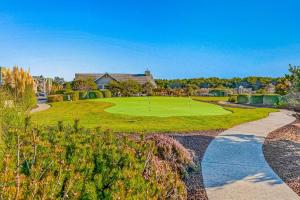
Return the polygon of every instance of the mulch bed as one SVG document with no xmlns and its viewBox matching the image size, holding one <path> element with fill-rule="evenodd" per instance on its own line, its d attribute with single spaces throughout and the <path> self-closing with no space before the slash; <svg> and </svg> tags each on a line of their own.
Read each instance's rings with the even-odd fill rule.
<svg viewBox="0 0 300 200">
<path fill-rule="evenodd" d="M 269 164 L 273 169 L 288 186 L 300 196 L 300 120 L 293 123 L 275 131 L 269 134 L 265 141 L 263 148 L 265 157 Z"/>
<path fill-rule="evenodd" d="M 198 163 L 198 168 L 195 170 L 190 170 L 188 175 L 184 180 L 185 183 L 187 187 L 188 197 L 189 200 L 208 200 L 207 196 L 203 182 L 203 179 L 201 169 L 201 162 L 203 158 L 205 152 L 207 148 L 210 143 L 218 134 L 222 132 L 222 130 L 217 130 L 219 131 L 213 131 L 199 132 L 191 134 L 183 134 L 169 135 L 173 137 L 178 141 L 186 148 L 192 150 L 194 153 L 195 159 Z"/>
</svg>

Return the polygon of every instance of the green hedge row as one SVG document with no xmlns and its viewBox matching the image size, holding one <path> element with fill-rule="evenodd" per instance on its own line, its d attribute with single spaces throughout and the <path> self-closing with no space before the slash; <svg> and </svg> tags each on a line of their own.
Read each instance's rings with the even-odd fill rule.
<svg viewBox="0 0 300 200">
<path fill-rule="evenodd" d="M 263 101 L 264 95 L 260 94 L 254 94 L 250 96 L 250 104 L 255 104 L 253 105 L 258 104 L 262 104 L 265 102 Z"/>
<path fill-rule="evenodd" d="M 266 105 L 275 105 L 279 104 L 280 100 L 281 100 L 281 96 L 279 95 L 264 95 L 263 99 L 263 103 Z"/>
<path fill-rule="evenodd" d="M 54 102 L 62 102 L 64 100 L 63 95 L 49 95 L 48 98 L 48 102 L 51 102 L 49 103 Z"/>
<path fill-rule="evenodd" d="M 249 95 L 245 94 L 240 94 L 242 95 L 238 95 L 237 98 L 237 103 L 242 104 L 248 104 L 249 102 Z"/>
<path fill-rule="evenodd" d="M 277 105 L 279 104 L 281 97 L 280 95 L 274 94 L 262 95 L 264 94 L 256 94 L 250 95 L 246 94 L 242 94 L 237 96 L 237 103 L 242 104 L 262 105 L 272 106 Z"/>
<path fill-rule="evenodd" d="M 212 89 L 214 90 L 210 90 L 209 93 L 210 94 L 214 96 L 222 97 L 227 96 L 227 91 L 220 89 Z"/>
<path fill-rule="evenodd" d="M 228 101 L 233 103 L 237 103 L 237 99 L 238 95 L 230 95 Z"/>
<path fill-rule="evenodd" d="M 111 92 L 108 90 L 101 91 L 99 90 L 95 90 L 91 91 L 77 91 L 63 92 L 62 95 L 60 91 L 58 94 L 48 96 L 48 102 L 52 102 L 69 101 L 74 101 L 87 99 L 106 98 L 111 98 Z"/>
</svg>

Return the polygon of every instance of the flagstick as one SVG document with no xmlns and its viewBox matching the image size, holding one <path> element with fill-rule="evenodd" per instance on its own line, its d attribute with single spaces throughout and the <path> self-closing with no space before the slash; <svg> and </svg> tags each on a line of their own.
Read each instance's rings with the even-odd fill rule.
<svg viewBox="0 0 300 200">
<path fill-rule="evenodd" d="M 189 108 L 191 111 L 191 97 L 189 95 Z"/>
<path fill-rule="evenodd" d="M 150 113 L 151 111 L 151 106 L 150 97 L 148 96 L 147 95 L 148 99 L 148 109 Z"/>
</svg>

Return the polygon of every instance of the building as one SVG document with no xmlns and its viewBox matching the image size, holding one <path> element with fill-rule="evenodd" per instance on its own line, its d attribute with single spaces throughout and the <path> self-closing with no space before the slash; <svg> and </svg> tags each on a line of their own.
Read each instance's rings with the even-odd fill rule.
<svg viewBox="0 0 300 200">
<path fill-rule="evenodd" d="M 40 93 L 49 94 L 52 88 L 52 81 L 54 81 L 50 78 L 46 78 L 42 76 L 33 76 L 34 84 L 34 89 L 35 93 Z"/>
<path fill-rule="evenodd" d="M 144 74 L 131 74 L 111 73 L 76 73 L 75 76 L 75 80 L 85 80 L 90 79 L 94 80 L 97 85 L 99 89 L 106 89 L 108 84 L 112 81 L 122 82 L 125 81 L 131 80 L 135 81 L 141 85 L 142 85 L 148 82 L 150 83 L 156 88 L 157 86 L 150 71 L 146 70 Z"/>
</svg>

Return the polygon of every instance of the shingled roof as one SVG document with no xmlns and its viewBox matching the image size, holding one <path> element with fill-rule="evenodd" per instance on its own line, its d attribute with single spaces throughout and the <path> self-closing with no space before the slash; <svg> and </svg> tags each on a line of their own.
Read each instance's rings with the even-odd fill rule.
<svg viewBox="0 0 300 200">
<path fill-rule="evenodd" d="M 96 81 L 98 79 L 102 77 L 107 74 L 108 75 L 114 79 L 119 82 L 130 80 L 133 80 L 137 82 L 142 85 L 148 82 L 152 83 L 155 87 L 156 85 L 152 75 L 150 73 L 148 74 L 130 74 L 112 73 L 76 73 L 75 76 L 75 80 L 82 79 L 80 80 L 92 79 Z"/>
</svg>

